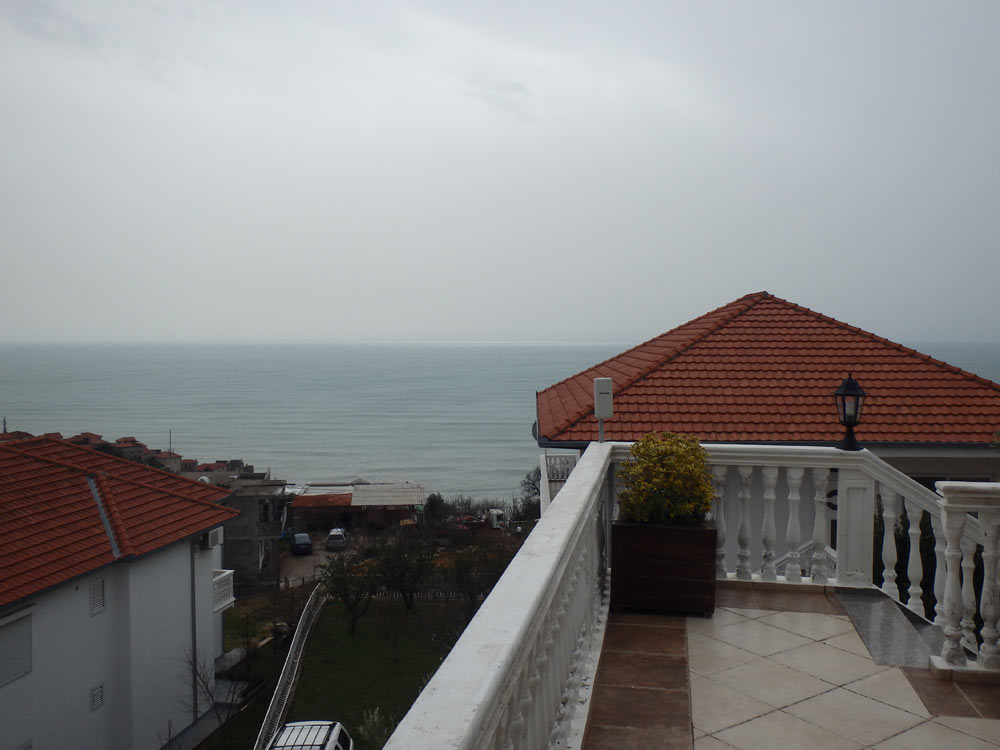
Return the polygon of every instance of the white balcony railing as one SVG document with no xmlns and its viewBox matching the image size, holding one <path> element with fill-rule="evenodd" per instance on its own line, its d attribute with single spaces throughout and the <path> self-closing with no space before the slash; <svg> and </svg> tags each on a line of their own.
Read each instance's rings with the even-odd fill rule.
<svg viewBox="0 0 1000 750">
<path fill-rule="evenodd" d="M 540 457 L 540 476 L 539 487 L 541 512 L 544 513 L 551 501 L 558 493 L 565 484 L 575 467 L 580 455 L 580 450 L 570 453 L 549 454 L 544 451 Z"/>
<path fill-rule="evenodd" d="M 1000 485 L 943 486 L 944 498 L 902 474 L 868 451 L 844 452 L 834 448 L 706 444 L 717 494 L 713 514 L 718 530 L 717 577 L 736 580 L 875 587 L 944 629 L 945 644 L 940 661 L 954 668 L 998 669 L 997 541 L 1000 534 Z M 589 680 L 583 669 L 602 629 L 601 606 L 604 601 L 616 467 L 628 457 L 628 443 L 592 443 L 449 655 L 388 741 L 387 750 L 475 749 L 520 750 L 575 746 L 579 739 L 569 734 L 581 726 L 580 690 Z M 924 542 L 933 545 L 935 564 L 924 567 L 920 553 L 923 515 L 927 513 L 932 531 Z M 906 551 L 907 588 L 897 585 L 896 567 L 901 551 Z M 977 590 L 975 570 L 977 549 L 981 551 L 985 582 Z M 875 582 L 873 559 L 880 553 L 885 572 Z M 877 520 L 885 530 L 880 548 L 875 550 Z M 896 528 L 905 529 L 903 545 L 897 545 Z M 881 520 L 875 517 L 881 500 Z M 978 518 L 966 514 L 975 507 Z"/>
<path fill-rule="evenodd" d="M 213 612 L 217 613 L 230 608 L 235 605 L 235 600 L 233 590 L 233 585 L 234 571 L 217 569 L 213 571 Z"/>
<path fill-rule="evenodd" d="M 562 744 L 570 731 L 585 661 L 593 648 L 600 648 L 597 633 L 607 563 L 606 530 L 608 499 L 606 480 L 611 459 L 612 444 L 591 445 L 554 502 L 533 530 L 463 634 L 390 738 L 385 750 L 439 750 L 443 748 L 465 748 L 469 750 L 502 750 L 506 748 L 541 748 Z"/>
</svg>

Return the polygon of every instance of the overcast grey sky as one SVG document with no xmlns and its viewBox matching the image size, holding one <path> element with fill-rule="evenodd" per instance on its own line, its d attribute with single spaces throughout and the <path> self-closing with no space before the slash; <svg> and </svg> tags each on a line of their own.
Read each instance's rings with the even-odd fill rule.
<svg viewBox="0 0 1000 750">
<path fill-rule="evenodd" d="M 746 293 L 765 290 L 899 341 L 1000 340 L 1000 6 L 999 2 L 520 2 L 180 2 L 0 0 L 0 341 L 101 340 L 430 341 L 545 340 L 639 342 Z"/>
</svg>

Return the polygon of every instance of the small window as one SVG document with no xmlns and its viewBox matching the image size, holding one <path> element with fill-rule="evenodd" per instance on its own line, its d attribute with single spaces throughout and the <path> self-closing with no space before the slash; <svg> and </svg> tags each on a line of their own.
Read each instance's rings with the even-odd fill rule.
<svg viewBox="0 0 1000 750">
<path fill-rule="evenodd" d="M 90 695 L 90 708 L 91 712 L 95 711 L 101 707 L 104 702 L 104 691 L 103 684 L 91 688 Z"/>
<path fill-rule="evenodd" d="M 18 618 L 0 627 L 0 687 L 32 671 L 31 615 Z"/>
<path fill-rule="evenodd" d="M 90 615 L 93 616 L 105 610 L 105 578 L 90 582 L 90 593 L 89 597 L 90 609 Z"/>
</svg>

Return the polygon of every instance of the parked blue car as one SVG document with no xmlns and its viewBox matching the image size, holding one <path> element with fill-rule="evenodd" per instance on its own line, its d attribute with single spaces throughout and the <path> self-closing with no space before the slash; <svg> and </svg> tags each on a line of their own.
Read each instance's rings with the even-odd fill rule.
<svg viewBox="0 0 1000 750">
<path fill-rule="evenodd" d="M 291 545 L 291 552 L 295 555 L 307 555 L 312 554 L 313 550 L 312 540 L 308 533 L 296 533 L 292 536 Z"/>
</svg>

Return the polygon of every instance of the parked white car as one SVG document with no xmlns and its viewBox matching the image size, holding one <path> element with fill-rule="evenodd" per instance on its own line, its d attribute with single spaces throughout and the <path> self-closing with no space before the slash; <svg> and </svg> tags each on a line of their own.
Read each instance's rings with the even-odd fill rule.
<svg viewBox="0 0 1000 750">
<path fill-rule="evenodd" d="M 346 531 L 342 528 L 334 528 L 330 530 L 325 543 L 326 550 L 331 551 L 344 550 L 347 546 L 347 536 Z"/>
<path fill-rule="evenodd" d="M 304 721 L 285 724 L 277 734 L 268 747 L 268 750 L 354 750 L 354 743 L 346 730 L 340 722 L 320 721 Z"/>
</svg>

